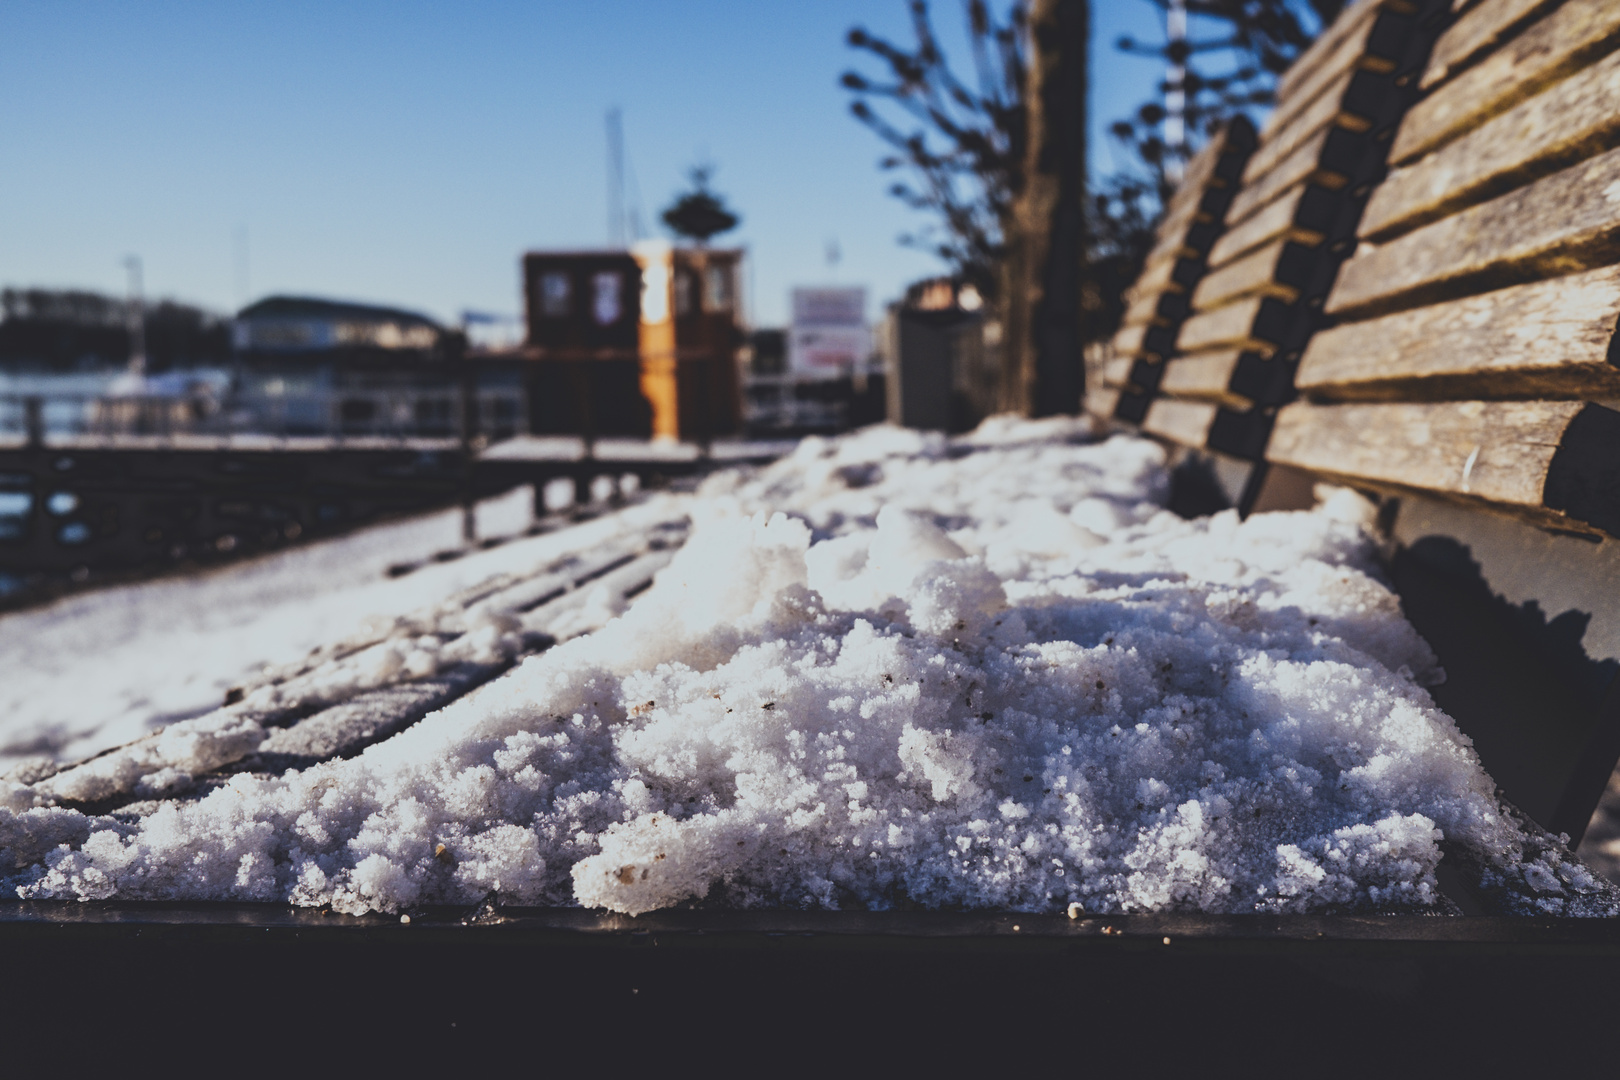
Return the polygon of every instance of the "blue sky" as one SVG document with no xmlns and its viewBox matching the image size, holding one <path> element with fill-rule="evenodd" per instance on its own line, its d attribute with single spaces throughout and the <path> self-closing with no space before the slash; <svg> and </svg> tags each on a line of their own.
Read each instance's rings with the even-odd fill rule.
<svg viewBox="0 0 1620 1080">
<path fill-rule="evenodd" d="M 920 219 L 884 193 L 880 144 L 849 117 L 837 76 L 858 59 L 842 42 L 851 24 L 903 39 L 907 27 L 904 0 L 508 0 L 304 2 L 11 0 L 0 14 L 0 119 L 5 199 L 0 200 L 0 284 L 80 287 L 122 293 L 125 255 L 142 256 L 148 296 L 170 296 L 227 311 L 244 300 L 238 251 L 246 238 L 249 297 L 291 292 L 402 304 L 451 320 L 463 309 L 519 312 L 518 255 L 529 248 L 601 247 L 607 234 L 604 111 L 618 105 L 649 225 L 700 158 L 718 165 L 714 183 L 745 219 L 725 240 L 749 247 L 753 317 L 764 325 L 783 320 L 790 286 L 828 281 L 869 285 L 877 302 L 938 266 L 895 240 Z M 1094 0 L 1093 168 L 1110 167 L 1101 128 L 1151 93 L 1156 65 L 1114 52 L 1119 33 L 1155 38 L 1158 14 L 1146 0 Z M 954 38 L 962 20 L 956 0 L 933 0 L 938 23 Z M 830 269 L 824 253 L 835 238 L 843 260 Z"/>
</svg>

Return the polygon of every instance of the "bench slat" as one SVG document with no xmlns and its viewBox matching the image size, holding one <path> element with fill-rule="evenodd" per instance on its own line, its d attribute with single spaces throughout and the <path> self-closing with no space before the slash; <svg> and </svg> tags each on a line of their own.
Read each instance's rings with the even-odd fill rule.
<svg viewBox="0 0 1620 1080">
<path fill-rule="evenodd" d="M 1407 167 L 1395 171 L 1373 193 L 1362 220 L 1362 236 L 1380 241 L 1531 181 L 1613 146 L 1620 140 L 1620 52 L 1612 54 Z"/>
<path fill-rule="evenodd" d="M 1179 351 L 1191 353 L 1224 348 L 1247 349 L 1267 356 L 1273 353 L 1280 344 L 1290 311 L 1287 305 L 1272 297 L 1253 297 L 1207 312 L 1196 314 L 1183 324 L 1176 346 Z"/>
<path fill-rule="evenodd" d="M 1305 183 L 1293 189 L 1221 236 L 1210 249 L 1208 258 L 1211 266 L 1222 266 L 1264 244 L 1281 238 L 1312 246 L 1322 241 L 1340 209 L 1342 199 L 1337 193 Z"/>
<path fill-rule="evenodd" d="M 1166 220 L 1171 219 L 1187 212 L 1187 208 L 1201 202 L 1210 191 L 1234 190 L 1238 183 L 1248 154 L 1255 146 L 1257 135 L 1252 123 L 1244 117 L 1237 117 L 1229 121 L 1222 131 L 1187 162 L 1180 185 L 1165 208 Z"/>
<path fill-rule="evenodd" d="M 1539 17 L 1561 0 L 1484 0 L 1462 15 L 1443 33 L 1434 46 L 1428 66 L 1420 82 L 1420 89 L 1430 90 L 1531 20 Z"/>
<path fill-rule="evenodd" d="M 1198 226 L 1217 222 L 1216 216 L 1203 211 L 1202 204 L 1192 204 L 1193 213 L 1185 214 L 1178 220 L 1167 218 L 1159 227 L 1155 244 L 1143 261 L 1144 267 L 1170 256 L 1189 257 L 1200 257 L 1204 252 L 1194 243 L 1189 243 L 1189 232 Z"/>
<path fill-rule="evenodd" d="M 1414 230 L 1386 244 L 1359 250 L 1343 267 L 1326 309 L 1332 314 L 1377 313 L 1601 265 L 1620 257 L 1620 170 L 1620 149 L 1616 149 L 1496 198 Z"/>
<path fill-rule="evenodd" d="M 1110 387 L 1123 387 L 1128 385 L 1130 370 L 1135 362 L 1132 357 L 1115 355 L 1108 360 L 1103 369 L 1103 385 Z"/>
<path fill-rule="evenodd" d="M 1610 0 L 1571 0 L 1409 109 L 1391 150 L 1391 164 L 1403 165 L 1476 127 L 1600 57 L 1620 42 L 1620 5 Z"/>
<path fill-rule="evenodd" d="M 1189 291 L 1203 271 L 1203 261 L 1176 256 L 1163 258 L 1146 266 L 1132 289 L 1131 297 L 1132 301 L 1142 296 L 1164 291 Z"/>
<path fill-rule="evenodd" d="M 1297 402 L 1280 410 L 1267 452 L 1268 460 L 1322 474 L 1349 483 L 1428 492 L 1456 500 L 1489 504 L 1558 527 L 1620 536 L 1620 414 L 1595 404 L 1576 401 L 1468 402 L 1321 405 Z"/>
<path fill-rule="evenodd" d="M 1263 139 L 1249 161 L 1243 175 L 1244 184 L 1251 184 L 1270 171 L 1319 131 L 1331 125 L 1355 132 L 1367 131 L 1372 125 L 1374 113 L 1392 84 L 1388 76 L 1360 70 L 1348 71 L 1325 89 L 1317 100 L 1294 115 L 1290 122 Z"/>
<path fill-rule="evenodd" d="M 1620 267 L 1610 266 L 1583 273 L 1522 285 L 1321 331 L 1308 344 L 1295 379 L 1298 389 L 1314 397 L 1338 399 L 1456 398 L 1620 395 L 1620 370 L 1609 359 L 1620 315 Z"/>
<path fill-rule="evenodd" d="M 1278 96 L 1276 107 L 1268 118 L 1264 129 L 1267 134 L 1288 124 L 1294 115 L 1315 102 L 1327 87 L 1347 71 L 1357 69 L 1383 74 L 1395 69 L 1411 33 L 1411 18 L 1386 7 L 1380 11 L 1377 4 L 1369 4 L 1351 17 L 1355 22 L 1353 32 L 1341 41 L 1319 64 L 1303 69 L 1297 82 L 1290 85 L 1287 97 Z"/>
<path fill-rule="evenodd" d="M 1159 388 L 1161 393 L 1183 398 L 1208 401 L 1241 409 L 1250 407 L 1252 401 L 1231 389 L 1232 378 L 1242 355 L 1242 350 L 1231 349 L 1213 352 L 1178 356 L 1166 362 Z"/>
<path fill-rule="evenodd" d="M 1331 191 L 1337 191 L 1345 186 L 1367 143 L 1366 136 L 1331 126 L 1319 131 L 1265 176 L 1241 189 L 1234 198 L 1226 218 L 1228 229 L 1233 228 L 1298 185 L 1309 182 Z"/>
<path fill-rule="evenodd" d="M 1134 299 L 1124 315 L 1121 325 L 1126 326 L 1144 324 L 1168 326 L 1184 318 L 1189 311 L 1189 299 L 1187 293 L 1178 291 L 1144 295 Z"/>
<path fill-rule="evenodd" d="M 1402 14 L 1413 14 L 1417 8 L 1404 0 L 1363 0 L 1346 10 L 1317 37 L 1278 80 L 1275 96 L 1278 101 L 1291 99 L 1310 83 L 1318 69 L 1329 65 L 1328 60 L 1345 41 L 1363 32 L 1381 11 L 1390 11 Z"/>
<path fill-rule="evenodd" d="M 1141 425 L 1144 430 L 1182 445 L 1201 448 L 1206 445 L 1210 428 L 1219 408 L 1214 403 L 1182 400 L 1162 397 L 1154 400 L 1149 407 Z"/>
<path fill-rule="evenodd" d="M 1084 402 L 1085 410 L 1093 415 L 1108 419 L 1113 418 L 1121 393 L 1116 389 L 1109 387 L 1087 387 Z"/>
<path fill-rule="evenodd" d="M 1250 295 L 1273 296 L 1290 303 L 1298 297 L 1300 289 L 1307 283 L 1318 259 L 1316 249 L 1280 239 L 1205 275 L 1193 294 L 1192 305 L 1195 311 L 1207 311 Z"/>
<path fill-rule="evenodd" d="M 1175 344 L 1176 328 L 1158 326 L 1151 324 L 1139 324 L 1122 328 L 1115 336 L 1112 343 L 1115 354 L 1130 358 L 1159 358 L 1168 354 Z"/>
</svg>

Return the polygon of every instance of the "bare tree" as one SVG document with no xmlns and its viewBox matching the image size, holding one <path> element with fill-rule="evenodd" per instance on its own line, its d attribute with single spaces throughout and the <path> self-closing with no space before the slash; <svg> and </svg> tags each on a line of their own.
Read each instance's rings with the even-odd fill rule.
<svg viewBox="0 0 1620 1080">
<path fill-rule="evenodd" d="M 1037 416 L 1078 412 L 1083 391 L 1084 292 L 1087 239 L 1085 204 L 1087 148 L 1086 115 L 1089 20 L 1088 0 L 1034 0 L 1029 16 L 1030 60 L 1026 92 L 1027 142 L 1023 189 L 1014 205 L 1015 226 L 1008 241 L 1003 273 L 1009 286 L 1002 351 L 1001 409 Z"/>
<path fill-rule="evenodd" d="M 912 179 L 892 184 L 890 191 L 911 206 L 936 215 L 932 228 L 902 240 L 934 252 L 990 299 L 1002 337 L 995 400 L 981 403 L 985 407 L 1039 414 L 1077 409 L 1082 368 L 1079 350 L 1084 229 L 1086 46 L 1089 23 L 1085 0 L 1035 0 L 1033 11 L 1015 2 L 999 20 L 985 0 L 967 0 L 964 7 L 973 66 L 972 79 L 956 75 L 943 52 L 925 0 L 912 0 L 909 6 L 915 45 L 905 48 L 856 28 L 849 34 L 849 44 L 878 58 L 887 70 L 881 78 L 846 72 L 842 84 L 857 95 L 850 110 L 896 152 L 882 161 L 884 169 L 910 169 Z"/>
<path fill-rule="evenodd" d="M 1166 14 L 1167 34 L 1162 42 L 1142 42 L 1129 37 L 1120 37 L 1115 46 L 1126 53 L 1162 59 L 1168 77 L 1158 85 L 1156 98 L 1142 104 L 1134 115 L 1113 121 L 1109 132 L 1129 149 L 1155 190 L 1151 193 L 1161 202 L 1167 198 L 1181 167 L 1207 135 L 1236 113 L 1250 114 L 1273 103 L 1276 80 L 1343 9 L 1347 0 L 1145 0 Z M 1164 100 L 1179 88 L 1184 97 L 1179 112 L 1187 138 L 1170 138 L 1165 126 L 1172 118 Z M 1175 33 L 1169 16 L 1173 6 L 1185 9 L 1194 33 Z"/>
<path fill-rule="evenodd" d="M 1156 43 L 1121 38 L 1115 46 L 1125 52 L 1163 60 L 1166 72 L 1154 98 L 1109 126 L 1110 135 L 1127 151 L 1128 164 L 1094 186 L 1090 208 L 1091 276 L 1098 315 L 1088 323 L 1091 338 L 1111 335 L 1123 314 L 1123 292 L 1138 275 L 1150 248 L 1161 209 L 1170 196 L 1184 164 L 1210 134 L 1235 114 L 1250 114 L 1273 103 L 1276 80 L 1341 12 L 1347 0 L 1144 0 L 1165 12 L 1166 36 Z M 1182 34 L 1169 15 L 1178 5 L 1191 17 L 1190 32 Z M 1177 118 L 1167 106 L 1178 89 L 1181 95 Z"/>
<path fill-rule="evenodd" d="M 926 0 L 909 0 L 914 45 L 901 46 L 856 27 L 849 32 L 848 44 L 877 60 L 881 74 L 844 73 L 841 83 L 856 96 L 849 109 L 894 151 L 880 162 L 885 170 L 910 170 L 910 178 L 893 182 L 889 191 L 913 208 L 931 212 L 936 220 L 902 239 L 903 243 L 933 252 L 989 298 L 1001 291 L 1000 266 L 1016 199 L 1023 191 L 1028 142 L 1025 105 L 1027 20 L 1023 3 L 1013 3 L 1002 20 L 995 17 L 985 0 L 966 0 L 965 9 L 973 70 L 971 78 L 960 77 L 951 67 L 936 34 Z"/>
</svg>

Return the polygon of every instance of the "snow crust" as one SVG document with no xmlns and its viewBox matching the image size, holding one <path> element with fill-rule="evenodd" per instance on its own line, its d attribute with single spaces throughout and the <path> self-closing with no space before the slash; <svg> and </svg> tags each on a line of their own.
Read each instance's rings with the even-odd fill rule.
<svg viewBox="0 0 1620 1080">
<path fill-rule="evenodd" d="M 166 801 L 145 816 L 89 818 L 20 783 L 0 793 L 0 864 L 22 897 L 281 899 L 355 913 L 441 902 L 576 904 L 635 914 L 688 902 L 882 909 L 907 906 L 1102 912 L 1183 909 L 1211 912 L 1428 910 L 1443 905 L 1434 876 L 1445 844 L 1551 913 L 1593 913 L 1599 882 L 1546 845 L 1536 846 L 1500 804 L 1469 743 L 1423 689 L 1444 676 L 1375 573 L 1358 497 L 1332 493 L 1314 511 L 1183 521 L 1162 508 L 1168 480 L 1162 451 L 1143 439 L 1092 440 L 1087 422 L 995 420 L 962 440 L 880 427 L 837 440 L 810 439 L 773 467 L 715 475 L 689 503 L 694 534 L 650 588 L 605 628 L 552 649 L 360 756 L 274 777 L 242 775 L 197 801 Z"/>
<path fill-rule="evenodd" d="M 573 545 L 586 548 L 626 526 L 616 518 L 506 544 L 391 579 L 390 565 L 425 560 L 462 544 L 459 509 L 386 524 L 198 574 L 85 592 L 46 606 L 0 616 L 0 773 L 34 758 L 76 761 L 215 709 L 226 691 L 266 667 L 294 662 L 316 647 L 354 634 L 369 620 L 400 618 L 497 573 L 527 571 Z M 479 504 L 478 535 L 487 539 L 520 533 L 532 520 L 530 492 L 523 488 Z"/>
</svg>

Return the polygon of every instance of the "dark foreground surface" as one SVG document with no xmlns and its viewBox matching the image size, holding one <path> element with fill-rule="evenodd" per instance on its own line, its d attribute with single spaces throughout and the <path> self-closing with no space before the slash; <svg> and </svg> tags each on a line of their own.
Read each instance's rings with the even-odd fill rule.
<svg viewBox="0 0 1620 1080">
<path fill-rule="evenodd" d="M 1263 1075 L 1374 1067 L 1394 1076 L 1517 1060 L 1559 1071 L 1611 1075 L 1620 1010 L 1620 921 L 1397 916 L 1082 917 L 930 913 L 670 912 L 632 918 L 569 910 L 497 909 L 413 911 L 408 925 L 395 916 L 347 917 L 274 905 L 172 905 L 0 903 L 0 1018 L 13 1061 L 35 1049 L 72 1045 L 77 1056 L 159 1047 L 217 1062 L 261 1055 L 295 1070 L 302 1051 L 320 1044 L 322 1061 L 442 1060 L 472 1068 L 487 1051 L 532 1053 L 525 1075 L 568 1063 L 629 1077 L 678 1071 L 775 1072 L 826 1064 L 920 1068 L 985 1063 L 1016 1074 L 1227 1064 Z"/>
</svg>

